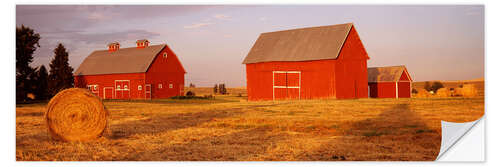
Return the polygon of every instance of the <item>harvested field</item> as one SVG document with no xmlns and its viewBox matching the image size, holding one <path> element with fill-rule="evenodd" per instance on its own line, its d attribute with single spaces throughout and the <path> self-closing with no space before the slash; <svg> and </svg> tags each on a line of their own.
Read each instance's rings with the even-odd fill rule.
<svg viewBox="0 0 500 167">
<path fill-rule="evenodd" d="M 394 99 L 320 100 L 247 102 L 245 97 L 239 97 L 235 95 L 227 95 L 208 100 L 177 100 L 167 99 L 148 101 L 104 101 L 111 115 L 110 134 L 93 141 L 72 143 L 50 140 L 43 116 L 46 104 L 37 104 L 17 105 L 16 114 L 16 159 L 20 161 L 42 161 L 63 160 L 74 161 L 115 160 L 127 161 L 140 160 L 154 161 L 191 160 L 305 160 L 337 161 L 344 160 L 434 160 L 439 152 L 440 146 L 440 121 L 464 122 L 476 120 L 484 114 L 484 98 L 430 98 Z"/>
</svg>

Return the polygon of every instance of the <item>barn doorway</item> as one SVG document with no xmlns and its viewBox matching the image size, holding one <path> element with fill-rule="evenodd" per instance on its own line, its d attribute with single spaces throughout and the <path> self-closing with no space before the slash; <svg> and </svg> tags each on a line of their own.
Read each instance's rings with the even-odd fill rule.
<svg viewBox="0 0 500 167">
<path fill-rule="evenodd" d="M 301 72 L 299 71 L 273 71 L 273 100 L 280 99 L 300 99 L 301 90 Z"/>
<path fill-rule="evenodd" d="M 115 98 L 118 99 L 130 99 L 130 80 L 115 80 Z"/>
<path fill-rule="evenodd" d="M 151 99 L 152 94 L 151 89 L 151 84 L 145 84 L 145 90 L 144 88 L 145 92 L 145 98 L 147 99 Z"/>
</svg>

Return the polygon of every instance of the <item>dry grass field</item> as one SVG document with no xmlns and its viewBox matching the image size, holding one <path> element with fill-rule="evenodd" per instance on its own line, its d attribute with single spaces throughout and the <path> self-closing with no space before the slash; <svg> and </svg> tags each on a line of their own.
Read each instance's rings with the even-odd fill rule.
<svg viewBox="0 0 500 167">
<path fill-rule="evenodd" d="M 484 97 L 472 98 L 428 98 L 396 99 L 368 99 L 340 100 L 330 99 L 318 100 L 247 102 L 245 96 L 239 97 L 238 92 L 230 95 L 218 96 L 209 100 L 181 100 L 167 99 L 148 101 L 104 101 L 111 114 L 111 121 L 109 131 L 105 136 L 93 141 L 69 143 L 50 140 L 43 117 L 46 104 L 17 105 L 16 114 L 16 158 L 20 161 L 51 161 L 55 160 L 80 161 L 133 161 L 137 160 L 158 161 L 185 160 L 237 160 L 259 161 L 264 160 L 311 160 L 330 161 L 353 160 L 406 160 L 415 161 L 435 159 L 440 150 L 441 134 L 440 121 L 464 122 L 476 120 L 484 114 Z M 243 91 L 238 89 L 228 91 Z"/>
</svg>

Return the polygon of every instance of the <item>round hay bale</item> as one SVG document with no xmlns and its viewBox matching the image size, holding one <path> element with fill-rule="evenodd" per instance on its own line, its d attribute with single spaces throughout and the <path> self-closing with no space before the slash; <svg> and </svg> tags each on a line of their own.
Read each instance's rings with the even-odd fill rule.
<svg viewBox="0 0 500 167">
<path fill-rule="evenodd" d="M 451 92 L 449 88 L 442 88 L 438 89 L 435 95 L 435 96 L 440 97 L 451 97 Z"/>
<path fill-rule="evenodd" d="M 415 97 L 420 98 L 425 98 L 430 97 L 430 93 L 426 90 L 421 88 L 418 88 L 417 91 L 418 92 L 415 96 Z"/>
<path fill-rule="evenodd" d="M 464 97 L 476 97 L 478 95 L 478 91 L 475 85 L 471 84 L 464 84 L 461 90 L 463 98 Z"/>
<path fill-rule="evenodd" d="M 97 138 L 104 133 L 108 123 L 109 114 L 99 97 L 96 96 L 87 90 L 79 88 L 70 88 L 62 91 L 52 98 L 48 104 L 45 116 L 46 121 L 49 132 L 54 139 L 66 141 L 84 141 Z"/>
</svg>

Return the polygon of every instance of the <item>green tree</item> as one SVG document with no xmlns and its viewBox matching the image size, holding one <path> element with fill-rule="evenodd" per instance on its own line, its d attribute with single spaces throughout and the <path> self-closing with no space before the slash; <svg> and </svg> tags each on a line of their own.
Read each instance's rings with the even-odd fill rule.
<svg viewBox="0 0 500 167">
<path fill-rule="evenodd" d="M 36 99 L 43 100 L 47 99 L 49 97 L 48 94 L 48 73 L 44 65 L 40 66 L 42 67 L 39 67 L 37 72 L 36 73 L 36 81 L 37 85 L 35 91 L 35 93 Z"/>
<path fill-rule="evenodd" d="M 49 91 L 51 96 L 53 96 L 59 92 L 60 91 L 64 89 L 73 87 L 74 82 L 73 77 L 73 68 L 69 65 L 68 58 L 69 55 L 64 46 L 60 43 L 59 43 L 57 47 L 53 50 L 55 55 L 54 57 L 49 65 L 50 69 L 49 80 Z"/>
<path fill-rule="evenodd" d="M 33 61 L 33 54 L 39 46 L 40 35 L 34 32 L 34 30 L 21 24 L 21 27 L 16 27 L 16 102 L 26 101 L 27 97 L 27 93 L 32 91 L 31 88 L 32 86 L 28 77 L 33 74 L 34 70 L 29 64 Z"/>
</svg>

